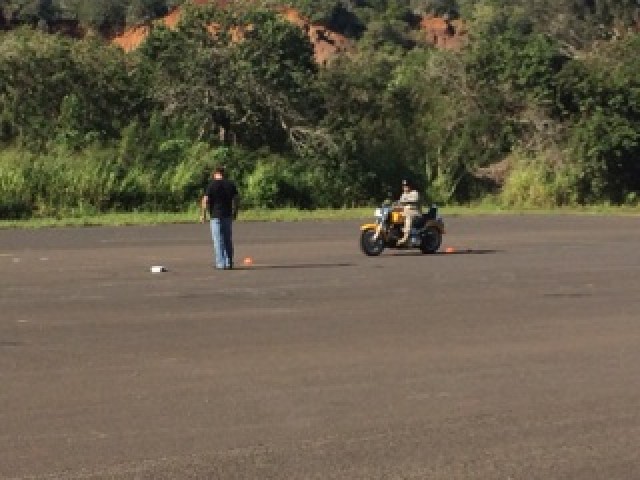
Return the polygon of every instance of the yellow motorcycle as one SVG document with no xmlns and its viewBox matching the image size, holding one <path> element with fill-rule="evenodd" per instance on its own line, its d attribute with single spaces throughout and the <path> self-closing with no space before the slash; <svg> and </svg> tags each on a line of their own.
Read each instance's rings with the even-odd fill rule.
<svg viewBox="0 0 640 480">
<path fill-rule="evenodd" d="M 438 216 L 438 208 L 434 204 L 427 212 L 414 218 L 407 242 L 402 244 L 397 243 L 402 239 L 405 219 L 403 206 L 386 204 L 375 209 L 375 223 L 368 223 L 361 226 L 360 248 L 367 256 L 379 256 L 386 248 L 407 249 L 416 248 L 425 254 L 432 254 L 438 251 L 442 242 L 442 237 L 445 232 L 444 220 Z"/>
</svg>

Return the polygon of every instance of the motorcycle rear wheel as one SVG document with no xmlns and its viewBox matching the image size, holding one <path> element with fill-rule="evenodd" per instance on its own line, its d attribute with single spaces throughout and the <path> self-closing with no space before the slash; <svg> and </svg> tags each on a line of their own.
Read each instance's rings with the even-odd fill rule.
<svg viewBox="0 0 640 480">
<path fill-rule="evenodd" d="M 376 256 L 380 255 L 383 251 L 385 247 L 384 243 L 384 239 L 380 235 L 376 240 L 374 230 L 366 230 L 361 233 L 360 244 L 361 249 L 367 256 Z"/>
<path fill-rule="evenodd" d="M 422 235 L 422 240 L 420 245 L 420 249 L 423 254 L 432 254 L 437 252 L 441 245 L 442 239 L 442 234 L 437 228 L 433 227 L 427 227 Z"/>
</svg>

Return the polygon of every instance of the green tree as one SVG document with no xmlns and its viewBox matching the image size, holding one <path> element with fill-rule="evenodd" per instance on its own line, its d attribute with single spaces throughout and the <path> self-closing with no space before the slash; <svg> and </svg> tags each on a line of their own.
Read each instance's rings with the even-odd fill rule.
<svg viewBox="0 0 640 480">
<path fill-rule="evenodd" d="M 8 0 L 0 6 L 1 16 L 5 18 L 8 23 L 22 24 L 25 23 L 33 25 L 37 25 L 41 21 L 46 23 L 53 18 L 55 10 L 53 0 Z"/>
<path fill-rule="evenodd" d="M 5 140 L 19 139 L 34 148 L 40 148 L 57 136 L 56 132 L 59 127 L 65 137 L 70 139 L 69 132 L 77 132 L 72 137 L 86 136 L 87 140 L 116 138 L 126 123 L 145 110 L 145 94 L 135 69 L 125 61 L 124 53 L 114 47 L 108 47 L 97 41 L 76 41 L 60 36 L 47 35 L 34 30 L 22 29 L 7 34 L 0 38 L 0 116 L 3 126 L 2 131 Z"/>
<path fill-rule="evenodd" d="M 640 66 L 636 53 L 640 47 L 640 34 L 610 43 L 602 45 L 586 58 L 569 62 L 558 76 L 558 105 L 563 116 L 570 125 L 570 144 L 576 163 L 581 166 L 583 173 L 580 184 L 582 197 L 586 200 L 599 200 L 607 198 L 620 202 L 627 193 L 640 191 L 640 81 L 637 74 Z"/>
<path fill-rule="evenodd" d="M 129 0 L 127 8 L 126 17 L 127 24 L 132 25 L 140 23 L 146 23 L 166 14 L 172 8 L 181 3 L 177 0 Z"/>
<path fill-rule="evenodd" d="M 165 115 L 179 115 L 197 128 L 199 138 L 217 138 L 226 143 L 233 143 L 254 147 L 266 145 L 276 149 L 286 148 L 293 135 L 300 132 L 300 128 L 309 125 L 308 116 L 313 107 L 312 77 L 315 70 L 312 48 L 302 31 L 280 19 L 275 13 L 262 10 L 232 11 L 221 11 L 214 9 L 192 9 L 185 17 L 184 22 L 177 31 L 156 28 L 139 52 L 151 64 L 154 97 L 164 108 Z M 214 23 L 218 26 L 214 35 L 208 33 L 207 26 Z"/>
<path fill-rule="evenodd" d="M 123 28 L 126 24 L 128 0 L 102 0 L 98 1 L 92 0 L 73 0 L 75 3 L 74 11 L 77 12 L 77 17 L 81 23 L 99 31 L 105 33 L 115 32 Z"/>
<path fill-rule="evenodd" d="M 548 35 L 561 45 L 565 54 L 572 57 L 578 56 L 580 52 L 588 50 L 594 41 L 608 39 L 618 35 L 632 24 L 637 22 L 640 14 L 640 7 L 635 0 L 460 0 L 460 8 L 463 17 L 471 21 L 473 33 L 492 31 L 496 33 L 504 32 L 506 23 L 526 25 L 534 31 Z"/>
<path fill-rule="evenodd" d="M 414 128 L 415 107 L 405 86 L 394 83 L 396 72 L 402 64 L 402 57 L 380 51 L 367 51 L 358 56 L 335 63 L 321 73 L 319 81 L 325 96 L 327 114 L 322 123 L 337 139 L 340 154 L 336 157 L 330 156 L 322 159 L 322 167 L 329 172 L 333 186 L 325 186 L 329 191 L 333 190 L 335 198 L 342 198 L 347 203 L 360 203 L 387 198 L 392 191 L 396 195 L 402 177 L 410 176 L 421 183 L 424 179 L 424 145 L 420 138 L 421 132 Z"/>
</svg>

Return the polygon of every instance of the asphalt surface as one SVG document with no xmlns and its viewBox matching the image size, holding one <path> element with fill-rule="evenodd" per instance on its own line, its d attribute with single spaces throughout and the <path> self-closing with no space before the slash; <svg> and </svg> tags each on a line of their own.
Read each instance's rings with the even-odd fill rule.
<svg viewBox="0 0 640 480">
<path fill-rule="evenodd" d="M 639 479 L 640 471 L 640 217 L 570 216 L 503 216 L 445 218 L 449 230 L 442 247 L 454 247 L 455 253 L 426 256 L 407 252 L 388 252 L 371 259 L 358 252 L 358 222 L 240 223 L 235 230 L 238 263 L 250 255 L 255 264 L 232 271 L 212 270 L 210 239 L 206 225 L 0 231 L 0 478 L 7 479 L 448 479 Z M 167 273 L 150 274 L 153 264 L 167 266 Z"/>
</svg>

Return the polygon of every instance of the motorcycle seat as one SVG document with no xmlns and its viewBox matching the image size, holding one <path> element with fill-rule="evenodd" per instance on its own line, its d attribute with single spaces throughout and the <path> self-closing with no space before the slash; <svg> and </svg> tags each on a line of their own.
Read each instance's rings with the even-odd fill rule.
<svg viewBox="0 0 640 480">
<path fill-rule="evenodd" d="M 412 222 L 412 228 L 420 229 L 424 227 L 426 223 L 430 220 L 435 220 L 437 217 L 437 207 L 430 207 L 430 209 L 425 213 L 419 216 L 414 218 Z"/>
<path fill-rule="evenodd" d="M 433 206 L 431 206 L 428 211 L 428 212 L 423 215 L 424 218 L 428 220 L 431 219 L 436 219 L 437 215 L 437 207 Z"/>
<path fill-rule="evenodd" d="M 424 228 L 425 224 L 428 219 L 425 213 L 423 215 L 415 217 L 414 218 L 412 222 L 412 228 L 419 229 Z"/>
</svg>

